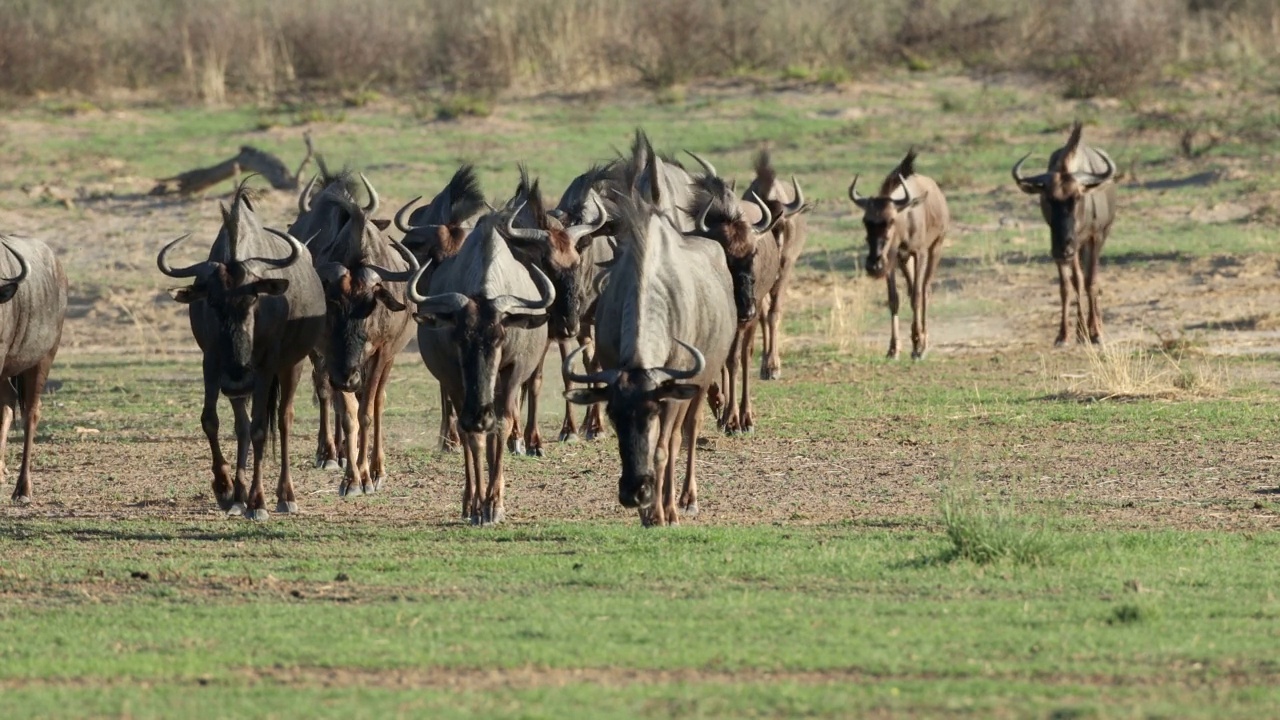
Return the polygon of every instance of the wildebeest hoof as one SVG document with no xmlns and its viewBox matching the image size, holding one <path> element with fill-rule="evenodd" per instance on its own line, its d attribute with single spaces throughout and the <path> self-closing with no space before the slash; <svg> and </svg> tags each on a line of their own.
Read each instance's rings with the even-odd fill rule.
<svg viewBox="0 0 1280 720">
<path fill-rule="evenodd" d="M 340 497 L 348 498 L 360 496 L 364 494 L 364 490 L 360 486 L 353 483 L 351 484 L 344 483 L 340 484 L 338 493 Z"/>
<path fill-rule="evenodd" d="M 230 511 L 235 504 L 234 495 L 229 493 L 225 495 L 215 494 L 215 499 L 219 508 L 224 511 Z"/>
<path fill-rule="evenodd" d="M 387 478 L 387 475 L 380 475 L 374 478 L 372 486 L 372 491 L 380 491 L 384 482 Z"/>
<path fill-rule="evenodd" d="M 278 501 L 276 512 L 283 514 L 292 514 L 298 512 L 298 507 L 296 501 Z"/>
<path fill-rule="evenodd" d="M 1065 337 L 1060 337 L 1055 340 L 1054 345 L 1057 348 L 1061 348 L 1066 346 L 1067 344 Z"/>
<path fill-rule="evenodd" d="M 470 524 L 475 527 L 478 527 L 482 525 L 482 518 L 481 514 L 477 512 L 470 513 L 469 520 Z"/>
<path fill-rule="evenodd" d="M 926 353 L 923 349 L 919 351 L 913 351 L 911 356 L 913 360 L 919 361 L 923 359 Z"/>
<path fill-rule="evenodd" d="M 537 446 L 533 447 L 530 447 L 527 449 L 525 454 L 530 457 L 536 457 L 540 458 L 544 457 L 544 452 L 542 446 Z"/>
<path fill-rule="evenodd" d="M 525 445 L 522 439 L 515 439 L 513 440 L 509 440 L 508 445 L 508 450 L 513 454 L 518 454 L 516 455 L 524 454 L 525 450 Z"/>
<path fill-rule="evenodd" d="M 495 525 L 503 522 L 505 518 L 504 510 L 501 508 L 494 509 L 490 508 L 485 508 L 481 516 L 481 526 L 488 526 Z"/>
<path fill-rule="evenodd" d="M 782 375 L 780 368 L 762 368 L 760 375 L 760 378 L 767 381 L 780 379 Z"/>
<path fill-rule="evenodd" d="M 694 502 L 687 504 L 681 502 L 680 511 L 687 516 L 697 516 L 699 512 L 699 508 L 696 499 Z"/>
<path fill-rule="evenodd" d="M 577 433 L 575 432 L 562 431 L 558 439 L 559 442 L 564 442 L 571 443 L 576 442 L 580 439 Z"/>
<path fill-rule="evenodd" d="M 252 510 L 246 510 L 244 516 L 248 519 L 258 522 L 269 520 L 269 514 L 264 507 Z"/>
<path fill-rule="evenodd" d="M 1090 338 L 1090 342 L 1095 345 L 1100 346 L 1103 344 L 1103 339 L 1101 335 L 1092 335 Z"/>
<path fill-rule="evenodd" d="M 317 467 L 326 471 L 333 471 L 342 469 L 342 465 L 337 461 L 333 459 L 327 459 L 322 461 L 317 461 Z"/>
<path fill-rule="evenodd" d="M 898 359 L 900 354 L 897 349 L 890 349 L 886 355 L 886 359 L 894 360 Z"/>
<path fill-rule="evenodd" d="M 246 505 L 241 502 L 234 502 L 227 511 L 227 517 L 243 517 L 246 513 Z"/>
<path fill-rule="evenodd" d="M 12 497 L 12 501 L 15 506 L 26 506 L 31 504 L 31 497 L 28 495 L 16 495 Z"/>
</svg>

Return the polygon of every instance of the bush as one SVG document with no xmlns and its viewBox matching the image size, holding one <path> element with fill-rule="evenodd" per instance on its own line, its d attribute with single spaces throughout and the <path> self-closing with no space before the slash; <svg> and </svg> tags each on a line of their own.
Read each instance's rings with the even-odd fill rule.
<svg viewBox="0 0 1280 720">
<path fill-rule="evenodd" d="M 1056 551 L 1053 538 L 1046 528 L 1044 519 L 1015 511 L 1011 505 L 993 505 L 974 494 L 947 490 L 940 501 L 941 519 L 951 546 L 945 556 L 947 560 L 967 560 L 982 565 L 1005 559 L 1021 564 L 1041 564 L 1050 560 Z"/>
</svg>

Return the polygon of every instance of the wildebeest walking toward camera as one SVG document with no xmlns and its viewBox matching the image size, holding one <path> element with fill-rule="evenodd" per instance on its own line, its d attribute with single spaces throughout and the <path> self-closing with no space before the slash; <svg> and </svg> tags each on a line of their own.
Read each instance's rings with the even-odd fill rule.
<svg viewBox="0 0 1280 720">
<path fill-rule="evenodd" d="M 1051 254 L 1057 266 L 1060 284 L 1060 328 L 1055 344 L 1061 346 L 1067 342 L 1069 293 L 1068 276 L 1076 298 L 1077 321 L 1076 334 L 1081 342 L 1101 343 L 1102 329 L 1096 282 L 1100 256 L 1115 218 L 1116 206 L 1115 165 L 1106 151 L 1081 143 L 1083 125 L 1077 120 L 1066 145 L 1052 152 L 1046 173 L 1030 177 L 1023 176 L 1020 171 L 1029 154 L 1020 159 L 1012 170 L 1014 180 L 1023 192 L 1039 196 L 1042 215 L 1049 226 L 1051 237 Z M 1086 293 L 1088 300 L 1087 321 L 1084 307 Z"/>
<path fill-rule="evenodd" d="M 272 428 L 278 427 L 281 464 L 277 493 L 277 512 L 295 512 L 297 507 L 290 475 L 289 446 L 294 397 L 301 371 L 301 362 L 318 342 L 325 328 L 324 297 L 320 281 L 301 242 L 291 235 L 262 226 L 242 185 L 237 191 L 230 208 L 222 207 L 223 225 L 205 261 L 185 267 L 173 268 L 169 256 L 189 235 L 170 242 L 158 253 L 157 266 L 170 278 L 193 278 L 193 285 L 170 290 L 174 299 L 189 306 L 191 328 L 203 355 L 204 401 L 201 421 L 212 451 L 213 493 L 221 509 L 257 520 L 267 519 L 262 481 L 263 453 Z M 220 392 L 229 398 L 235 417 L 237 460 L 234 481 L 219 444 L 217 403 Z M 254 462 L 252 485 L 246 488 L 244 479 L 251 444 Z M 251 420 L 248 400 L 253 399 Z"/>
<path fill-rule="evenodd" d="M 16 411 L 21 410 L 24 429 L 24 443 L 20 472 L 11 497 L 16 505 L 30 504 L 32 495 L 31 470 L 36 432 L 41 412 L 41 394 L 58 348 L 67 307 L 67 279 L 62 267 L 51 249 L 42 241 L 30 238 L 0 235 L 0 357 L 3 363 L 0 367 L 0 479 L 4 478 L 7 453 L 7 439 Z"/>
<path fill-rule="evenodd" d="M 754 195 L 764 200 L 775 219 L 772 231 L 781 248 L 780 264 L 775 282 L 769 290 L 766 302 L 768 316 L 762 319 L 761 325 L 763 348 L 760 376 L 764 381 L 781 378 L 780 332 L 783 310 L 791 275 L 807 240 L 807 229 L 804 214 L 810 207 L 805 201 L 799 182 L 792 176 L 790 189 L 778 182 L 769 151 L 764 149 L 757 157 L 755 164 L 755 177 L 742 196 L 743 201 Z"/>
<path fill-rule="evenodd" d="M 621 465 L 618 494 L 621 505 L 640 508 L 643 523 L 660 525 L 679 522 L 673 483 L 682 439 L 686 449 L 686 480 L 678 505 L 690 514 L 697 511 L 695 463 L 697 432 L 702 415 L 698 410 L 710 384 L 717 378 L 727 358 L 736 325 L 732 282 L 720 248 L 702 239 L 685 237 L 662 207 L 660 184 L 648 183 L 646 197 L 636 193 L 618 200 L 621 217 L 617 219 L 619 254 L 608 272 L 608 281 L 598 301 L 597 314 L 612 320 L 596 324 L 596 358 L 602 370 L 586 374 L 572 373 L 571 364 L 581 347 L 565 360 L 565 373 L 575 382 L 604 385 L 566 391 L 566 397 L 578 404 L 606 403 L 606 411 L 617 433 Z M 662 162 L 650 153 L 648 171 L 661 171 Z"/>
<path fill-rule="evenodd" d="M 506 439 L 519 408 L 520 392 L 543 356 L 547 340 L 546 321 L 556 293 L 549 279 L 537 266 L 527 267 L 513 256 L 507 237 L 537 231 L 513 226 L 518 207 L 483 216 L 455 256 L 443 262 L 432 274 L 428 288 L 418 286 L 426 265 L 410 281 L 408 298 L 417 304 L 419 351 L 425 363 L 458 411 L 458 423 L 462 437 L 466 480 L 463 497 L 463 514 L 479 526 L 503 521 L 503 459 Z M 488 486 L 483 486 L 479 475 L 488 461 Z"/>
<path fill-rule="evenodd" d="M 415 328 L 403 300 L 406 282 L 420 268 L 416 259 L 403 245 L 391 241 L 368 214 L 372 210 L 339 196 L 334 201 L 344 207 L 347 219 L 328 248 L 316 253 L 316 266 L 325 292 L 327 336 L 321 347 L 328 383 L 341 399 L 343 435 L 347 438 L 345 475 L 338 494 L 348 497 L 370 493 L 379 489 L 386 475 L 382 420 L 386 398 L 385 391 L 396 356 L 405 347 Z M 377 193 L 362 175 L 374 209 L 378 203 Z"/>
<path fill-rule="evenodd" d="M 865 268 L 869 277 L 886 279 L 891 320 L 891 334 L 888 357 L 895 358 L 899 356 L 899 298 L 895 276 L 896 269 L 900 267 L 906 280 L 913 313 L 912 324 L 913 359 L 921 359 L 928 349 L 927 316 L 931 280 L 940 261 L 942 248 L 950 222 L 946 199 L 932 178 L 915 173 L 914 165 L 917 155 L 913 148 L 885 179 L 877 195 L 865 198 L 857 193 L 857 175 L 849 186 L 849 197 L 862 211 L 868 249 Z"/>
</svg>

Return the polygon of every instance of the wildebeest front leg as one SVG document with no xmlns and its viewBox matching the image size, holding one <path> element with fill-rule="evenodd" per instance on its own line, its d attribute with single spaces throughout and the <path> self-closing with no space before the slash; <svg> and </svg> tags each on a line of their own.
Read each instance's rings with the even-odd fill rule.
<svg viewBox="0 0 1280 720">
<path fill-rule="evenodd" d="M 779 344 L 780 323 L 782 312 L 783 293 L 781 289 L 782 279 L 766 299 L 768 305 L 768 309 L 762 333 L 763 339 L 762 362 L 760 376 L 761 380 L 775 380 L 781 378 L 781 366 Z"/>
<path fill-rule="evenodd" d="M 1091 343 L 1102 344 L 1101 314 L 1098 301 L 1098 289 L 1096 283 L 1099 264 L 1100 246 L 1097 242 L 1087 245 L 1089 255 L 1087 269 L 1085 276 L 1085 284 L 1089 302 L 1088 329 Z"/>
<path fill-rule="evenodd" d="M 482 489 L 480 475 L 483 470 L 486 455 L 484 451 L 485 439 L 484 434 L 467 432 L 462 435 L 461 440 L 464 457 L 464 472 L 465 480 L 463 496 L 463 508 L 462 515 L 464 519 L 468 519 L 472 525 L 479 525 L 481 520 Z"/>
<path fill-rule="evenodd" d="M 921 309 L 920 313 L 921 331 L 921 357 L 928 350 L 928 310 L 931 294 L 932 280 L 940 263 L 943 238 L 940 237 L 928 251 L 921 291 Z"/>
<path fill-rule="evenodd" d="M 365 485 L 362 481 L 363 469 L 358 457 L 359 448 L 361 404 L 352 392 L 337 392 L 336 396 L 341 402 L 342 411 L 339 418 L 348 441 L 345 446 L 346 466 L 343 479 L 340 484 L 338 493 L 340 497 L 353 497 L 363 495 Z"/>
<path fill-rule="evenodd" d="M 257 521 L 268 520 L 268 513 L 265 506 L 265 497 L 264 484 L 262 479 L 265 449 L 270 419 L 276 408 L 272 403 L 272 386 L 274 379 L 264 382 L 259 382 L 254 391 L 250 436 L 252 444 L 253 458 L 253 475 L 245 511 L 245 517 Z"/>
<path fill-rule="evenodd" d="M 722 376 L 727 379 L 725 386 L 725 403 L 721 423 L 726 434 L 732 435 L 738 433 L 741 429 L 737 396 L 737 387 L 738 373 L 742 359 L 741 349 L 744 342 L 743 332 L 741 328 L 735 331 L 734 337 Z M 744 376 L 747 369 L 742 368 Z"/>
<path fill-rule="evenodd" d="M 896 283 L 896 260 L 891 258 L 886 276 L 889 309 L 891 314 L 891 334 L 887 358 L 896 359 L 899 355 L 899 313 L 900 301 Z"/>
<path fill-rule="evenodd" d="M 486 434 L 486 456 L 488 463 L 488 483 L 483 496 L 484 500 L 482 505 L 479 525 L 488 526 L 500 523 L 505 519 L 502 497 L 503 489 L 503 475 L 502 468 L 505 446 L 501 439 L 511 424 L 510 418 L 520 409 L 516 407 L 510 414 L 498 420 L 499 434 Z"/>
<path fill-rule="evenodd" d="M 249 414 L 249 397 L 238 397 L 230 399 L 233 412 L 237 445 L 236 466 L 233 487 L 233 502 L 228 511 L 229 516 L 243 516 L 247 507 L 249 496 L 244 477 L 248 467 L 251 444 L 251 426 Z"/>
<path fill-rule="evenodd" d="M 334 415 L 334 397 L 322 356 L 314 352 L 311 356 L 312 370 L 312 380 L 319 410 L 319 430 L 317 436 L 317 444 L 315 466 L 327 470 L 336 470 L 340 468 L 338 448 L 335 436 L 338 432 Z"/>
<path fill-rule="evenodd" d="M 440 452 L 456 452 L 459 448 L 461 443 L 456 422 L 456 412 L 452 402 L 442 384 L 440 388 L 441 403 Z"/>
<path fill-rule="evenodd" d="M 1058 261 L 1057 266 L 1059 276 L 1060 302 L 1060 329 L 1054 345 L 1060 347 L 1066 345 L 1068 326 L 1069 292 L 1069 267 L 1065 261 Z"/>
<path fill-rule="evenodd" d="M 18 478 L 11 500 L 16 504 L 25 505 L 30 503 L 32 494 L 31 475 L 33 460 L 33 448 L 41 410 L 41 394 L 54 356 L 51 352 L 34 367 L 20 374 L 19 391 L 24 412 L 23 418 L 24 432 L 23 454 Z"/>
<path fill-rule="evenodd" d="M 700 390 L 696 396 L 689 401 L 689 406 L 686 412 L 682 428 L 683 438 L 686 455 L 686 475 L 679 506 L 681 511 L 690 516 L 696 516 L 698 512 L 696 472 L 696 450 L 698 434 L 702 423 L 700 408 L 706 391 Z"/>
<path fill-rule="evenodd" d="M 386 389 L 393 364 L 393 356 L 389 354 L 379 354 L 379 362 L 375 376 L 378 380 L 374 397 L 373 420 L 374 424 L 372 444 L 370 475 L 373 479 L 375 489 L 380 490 L 383 482 L 386 478 L 383 418 L 386 400 Z"/>
<path fill-rule="evenodd" d="M 291 470 L 289 454 L 291 431 L 294 418 L 294 403 L 301 374 L 301 363 L 282 371 L 278 377 L 280 385 L 277 426 L 279 434 L 280 456 L 280 473 L 277 490 L 277 513 L 296 513 L 298 508 L 291 479 Z"/>
<path fill-rule="evenodd" d="M 749 433 L 754 431 L 754 423 L 751 410 L 750 393 L 749 387 L 750 373 L 755 331 L 758 322 L 753 321 L 741 330 L 742 340 L 740 347 L 741 358 L 740 363 L 742 378 L 742 394 L 739 413 L 741 432 Z"/>
<path fill-rule="evenodd" d="M 1085 302 L 1085 293 L 1083 287 L 1083 274 L 1078 253 L 1072 257 L 1071 266 L 1071 279 L 1076 301 L 1076 332 L 1077 342 L 1084 343 L 1088 341 L 1084 306 Z"/>
<path fill-rule="evenodd" d="M 922 267 L 921 258 L 917 255 L 913 255 L 910 260 L 914 270 L 908 277 L 910 297 L 913 315 L 911 331 L 913 344 L 912 359 L 918 360 L 924 356 L 926 342 L 924 337 L 925 289 L 925 277 L 927 273 L 927 267 Z"/>
<path fill-rule="evenodd" d="M 574 407 L 566 398 L 565 403 L 565 413 L 558 439 L 559 442 L 571 442 L 577 440 L 578 429 L 573 415 Z M 569 353 L 567 340 L 557 340 L 562 366 Z M 562 375 L 563 384 L 566 391 L 570 389 L 572 383 Z M 579 340 L 579 347 L 583 342 Z"/>
<path fill-rule="evenodd" d="M 372 437 L 374 430 L 374 412 L 376 401 L 375 389 L 372 382 L 366 382 L 365 387 L 356 395 L 358 407 L 358 434 L 350 437 L 355 437 L 354 443 L 358 446 L 356 460 L 359 471 L 357 476 L 363 494 L 372 494 L 377 489 L 370 472 L 372 441 Z"/>
<path fill-rule="evenodd" d="M 220 394 L 218 383 L 218 373 L 210 358 L 210 354 L 206 354 L 203 367 L 205 393 L 201 421 L 202 428 L 206 435 L 211 450 L 213 479 L 212 488 L 216 502 L 223 511 L 231 511 L 237 498 L 233 487 L 230 467 L 221 449 L 218 436 L 219 424 L 217 405 Z"/>
</svg>

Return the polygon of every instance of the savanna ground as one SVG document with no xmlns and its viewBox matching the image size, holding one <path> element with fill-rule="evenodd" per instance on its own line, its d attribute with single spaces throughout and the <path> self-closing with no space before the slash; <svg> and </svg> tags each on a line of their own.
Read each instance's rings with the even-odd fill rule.
<svg viewBox="0 0 1280 720">
<path fill-rule="evenodd" d="M 1067 101 L 1023 78 L 901 73 L 835 87 L 740 81 L 669 92 L 534 98 L 498 106 L 490 117 L 443 121 L 409 101 L 213 110 L 45 100 L 7 111 L 0 121 L 0 230 L 42 236 L 58 249 L 72 281 L 72 304 L 40 431 L 33 505 L 0 509 L 0 687 L 6 716 L 696 716 L 1261 717 L 1280 707 L 1277 434 L 1280 178 L 1273 170 L 1280 144 L 1273 79 L 1206 76 L 1168 84 L 1137 101 Z M 301 397 L 293 457 L 302 514 L 257 524 L 222 517 L 210 497 L 207 447 L 199 427 L 199 359 L 182 308 L 169 300 L 153 260 L 161 244 L 185 231 L 211 242 L 227 186 L 190 200 L 146 196 L 155 178 L 219 161 L 249 143 L 298 162 L 305 128 L 332 166 L 347 163 L 368 173 L 388 208 L 437 191 L 460 162 L 476 162 L 491 199 L 507 198 L 521 160 L 552 190 L 625 143 L 643 125 L 662 149 L 694 149 L 745 182 L 753 153 L 768 140 L 781 173 L 798 175 L 817 206 L 787 313 L 783 380 L 755 383 L 757 433 L 720 438 L 708 423 L 699 457 L 702 512 L 679 527 L 647 532 L 617 504 L 615 443 L 549 444 L 546 458 L 510 461 L 506 525 L 479 531 L 460 522 L 461 457 L 436 454 L 437 389 L 413 351 L 401 355 L 388 409 L 391 480 L 380 495 L 347 502 L 336 497 L 337 476 L 309 468 L 316 409 Z M 1055 349 L 1057 279 L 1035 202 L 1014 189 L 1007 170 L 1026 151 L 1041 166 L 1076 116 L 1121 165 L 1121 214 L 1103 260 L 1103 308 L 1108 350 Z M 930 356 L 921 363 L 883 360 L 888 330 L 883 284 L 861 277 L 862 231 L 844 191 L 855 172 L 876 183 L 914 143 L 921 169 L 945 189 L 956 221 L 934 291 Z M 540 426 L 551 441 L 560 423 L 559 376 L 550 362 Z M 273 192 L 263 214 L 286 226 L 296 198 Z"/>
</svg>

